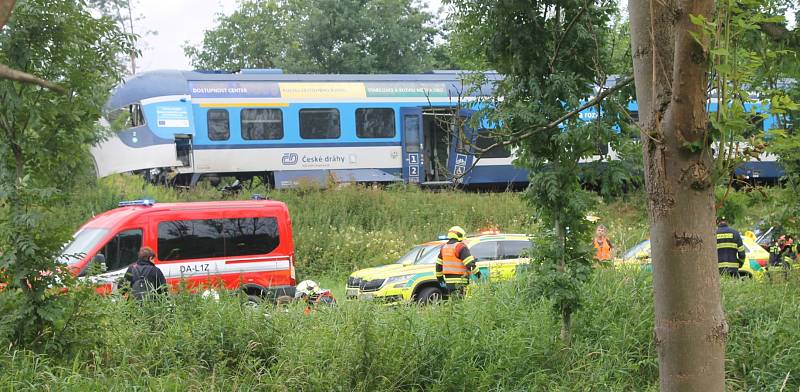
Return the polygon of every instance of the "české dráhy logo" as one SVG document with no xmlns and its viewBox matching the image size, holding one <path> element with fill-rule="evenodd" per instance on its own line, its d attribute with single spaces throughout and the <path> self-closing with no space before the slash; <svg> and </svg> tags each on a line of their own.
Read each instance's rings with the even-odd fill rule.
<svg viewBox="0 0 800 392">
<path fill-rule="evenodd" d="M 299 158 L 298 154 L 294 153 L 284 153 L 282 157 L 282 164 L 285 165 L 294 165 L 298 163 L 299 159 Z"/>
</svg>

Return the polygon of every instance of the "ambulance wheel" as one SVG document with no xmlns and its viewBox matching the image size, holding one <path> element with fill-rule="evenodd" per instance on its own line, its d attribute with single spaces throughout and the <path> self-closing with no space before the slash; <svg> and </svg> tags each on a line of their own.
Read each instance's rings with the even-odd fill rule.
<svg viewBox="0 0 800 392">
<path fill-rule="evenodd" d="M 438 287 L 426 287 L 421 290 L 417 295 L 417 302 L 421 304 L 427 304 L 439 302 L 443 299 L 443 294 L 442 290 Z"/>
</svg>

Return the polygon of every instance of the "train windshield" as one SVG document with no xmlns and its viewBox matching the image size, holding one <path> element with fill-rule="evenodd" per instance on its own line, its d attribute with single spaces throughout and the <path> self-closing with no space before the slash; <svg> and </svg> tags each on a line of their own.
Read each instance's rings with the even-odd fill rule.
<svg viewBox="0 0 800 392">
<path fill-rule="evenodd" d="M 67 264 L 73 264 L 82 260 L 87 254 L 105 235 L 108 231 L 108 229 L 98 228 L 86 228 L 79 231 L 75 234 L 73 239 L 62 252 L 58 260 L 62 263 Z"/>
</svg>

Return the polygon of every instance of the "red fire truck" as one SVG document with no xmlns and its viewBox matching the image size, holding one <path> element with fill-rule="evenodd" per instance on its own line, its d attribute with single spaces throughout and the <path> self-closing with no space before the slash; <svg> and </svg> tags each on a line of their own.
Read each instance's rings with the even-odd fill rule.
<svg viewBox="0 0 800 392">
<path fill-rule="evenodd" d="M 281 202 L 265 200 L 169 203 L 156 203 L 150 199 L 119 203 L 120 207 L 96 216 L 83 225 L 63 252 L 60 261 L 66 264 L 74 275 L 97 283 L 99 293 L 113 292 L 130 264 L 136 261 L 138 251 L 143 245 L 152 248 L 156 252 L 155 264 L 164 274 L 169 284 L 174 287 L 182 283 L 192 290 L 213 287 L 242 290 L 251 298 L 293 295 L 295 283 L 294 252 L 291 221 L 286 204 Z"/>
</svg>

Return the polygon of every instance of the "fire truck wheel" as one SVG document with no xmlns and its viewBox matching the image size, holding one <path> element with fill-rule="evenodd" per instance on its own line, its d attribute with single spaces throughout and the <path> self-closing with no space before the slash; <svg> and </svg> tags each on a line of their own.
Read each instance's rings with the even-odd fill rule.
<svg viewBox="0 0 800 392">
<path fill-rule="evenodd" d="M 249 305 L 254 306 L 258 306 L 262 303 L 263 299 L 260 296 L 252 294 L 248 294 L 250 295 L 247 295 L 247 299 L 246 304 Z"/>
</svg>

